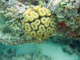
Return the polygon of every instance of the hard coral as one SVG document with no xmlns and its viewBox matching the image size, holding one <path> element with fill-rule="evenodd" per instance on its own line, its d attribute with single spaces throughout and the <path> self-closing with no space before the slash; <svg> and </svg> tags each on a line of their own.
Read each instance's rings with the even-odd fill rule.
<svg viewBox="0 0 80 60">
<path fill-rule="evenodd" d="M 56 29 L 56 24 L 55 23 L 53 19 L 52 21 L 51 14 L 51 13 L 49 9 L 39 6 L 35 6 L 31 8 L 30 8 L 24 12 L 23 16 L 24 18 L 22 22 L 22 26 L 23 32 L 27 35 L 31 37 L 33 37 L 37 39 L 45 39 L 51 36 L 54 32 L 55 31 L 56 31 L 55 27 Z"/>
</svg>

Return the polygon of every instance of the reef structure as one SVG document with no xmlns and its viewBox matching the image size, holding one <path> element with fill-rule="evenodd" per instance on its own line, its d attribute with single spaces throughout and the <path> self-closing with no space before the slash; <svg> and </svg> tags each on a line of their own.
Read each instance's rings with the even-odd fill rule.
<svg viewBox="0 0 80 60">
<path fill-rule="evenodd" d="M 34 6 L 36 5 L 34 4 L 30 4 L 26 2 L 28 1 L 24 0 L 20 0 L 18 1 L 14 0 L 10 1 L 6 0 L 1 0 L 0 3 L 1 8 L 0 9 L 0 15 L 1 13 L 0 18 L 1 18 L 0 21 L 0 25 L 2 25 L 2 23 L 1 22 L 4 21 L 3 24 L 5 25 L 3 28 L 3 25 L 0 29 L 0 42 L 8 45 L 13 45 L 17 44 L 17 45 L 21 44 L 34 43 L 34 42 L 38 44 L 45 42 L 45 40 L 51 36 L 53 37 L 54 35 L 57 36 L 65 37 L 75 39 L 79 41 L 80 41 L 80 30 L 79 32 L 80 28 L 80 0 L 44 0 L 44 2 L 38 0 L 37 2 L 41 2 L 41 4 L 41 8 L 39 5 L 40 5 L 40 4 L 36 4 L 39 6 Z M 44 31 L 44 32 L 40 31 L 41 29 L 46 30 Z M 41 37 L 40 35 L 39 37 L 39 31 L 41 35 L 41 33 L 42 33 Z M 45 32 L 45 31 L 49 30 L 48 31 L 46 34 Z M 44 13 L 49 13 L 49 15 L 48 15 Z M 42 22 L 46 20 L 46 23 Z M 53 32 L 52 34 L 51 32 L 52 30 Z M 48 12 L 45 11 L 48 10 Z M 2 15 L 4 17 L 1 17 Z M 50 31 L 50 34 L 47 34 L 49 33 Z M 32 2 L 34 2 L 33 0 Z M 49 12 L 50 10 L 50 14 Z M 4 18 L 6 19 L 3 19 Z M 45 26 L 45 29 L 44 28 Z"/>
<path fill-rule="evenodd" d="M 68 38 L 72 38 L 80 41 L 80 30 L 79 32 L 80 28 L 80 0 L 49 0 L 47 5 L 45 6 L 48 8 L 52 11 L 53 15 L 55 15 L 57 19 L 57 25 L 58 23 L 57 28 L 58 35 L 63 36 Z"/>
</svg>

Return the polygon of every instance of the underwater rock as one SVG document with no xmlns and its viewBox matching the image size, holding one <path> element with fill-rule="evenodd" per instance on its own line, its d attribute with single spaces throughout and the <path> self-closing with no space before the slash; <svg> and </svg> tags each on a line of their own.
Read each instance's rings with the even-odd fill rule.
<svg viewBox="0 0 80 60">
<path fill-rule="evenodd" d="M 62 35 L 66 37 L 74 38 L 75 39 L 80 40 L 79 35 L 80 37 L 80 34 L 78 30 L 79 30 L 80 24 L 78 24 L 78 23 L 80 19 L 80 14 L 77 12 L 79 12 L 80 2 L 79 0 L 58 0 L 60 1 L 54 0 L 50 0 L 48 1 L 49 3 L 48 2 L 47 6 L 52 12 L 54 16 L 55 13 L 57 17 L 57 23 L 58 21 L 57 25 L 58 24 L 57 28 L 58 26 L 57 32 Z M 63 23 L 64 20 L 65 23 Z M 66 25 L 66 26 L 63 25 L 67 24 Z M 77 22 L 77 23 L 76 24 L 76 22 Z M 60 23 L 61 23 L 61 24 L 60 25 Z M 61 27 L 60 28 L 60 26 L 61 26 Z"/>
</svg>

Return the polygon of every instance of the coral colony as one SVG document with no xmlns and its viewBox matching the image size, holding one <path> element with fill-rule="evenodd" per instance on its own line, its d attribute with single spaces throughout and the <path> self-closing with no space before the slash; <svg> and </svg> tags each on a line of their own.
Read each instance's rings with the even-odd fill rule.
<svg viewBox="0 0 80 60">
<path fill-rule="evenodd" d="M 23 16 L 24 16 L 23 22 L 22 23 L 22 27 L 25 34 L 38 39 L 41 38 L 41 39 L 45 39 L 52 35 L 56 29 L 55 30 L 56 24 L 52 19 L 51 21 L 50 15 L 51 17 L 51 13 L 50 10 L 43 7 L 42 9 L 41 6 L 34 6 L 32 11 L 32 8 L 30 8 L 24 12 Z"/>
</svg>

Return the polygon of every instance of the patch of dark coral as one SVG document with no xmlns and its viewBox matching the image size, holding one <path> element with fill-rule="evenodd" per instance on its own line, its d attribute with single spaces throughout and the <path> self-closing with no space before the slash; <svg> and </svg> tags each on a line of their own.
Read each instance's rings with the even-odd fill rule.
<svg viewBox="0 0 80 60">
<path fill-rule="evenodd" d="M 2 29 L 2 33 L 6 34 L 7 33 L 11 33 L 13 31 L 9 28 L 11 27 L 6 26 Z"/>
<path fill-rule="evenodd" d="M 31 3 L 34 5 L 39 5 L 39 1 L 35 1 Z"/>
<path fill-rule="evenodd" d="M 0 58 L 4 55 L 3 51 L 0 51 Z"/>
<path fill-rule="evenodd" d="M 28 3 L 26 4 L 30 3 L 34 5 L 39 5 L 39 1 L 37 0 L 21 0 L 19 1 L 25 4 L 27 1 Z"/>
<path fill-rule="evenodd" d="M 78 13 L 80 14 L 80 6 L 78 9 Z"/>
<path fill-rule="evenodd" d="M 12 52 L 11 48 L 6 52 L 9 54 L 13 53 Z"/>
<path fill-rule="evenodd" d="M 58 43 L 62 44 L 63 45 L 69 44 L 71 48 L 75 49 L 76 47 L 80 47 L 80 42 L 78 40 L 70 38 L 59 36 L 52 36 L 46 40 L 51 40 L 51 42 Z"/>
</svg>

